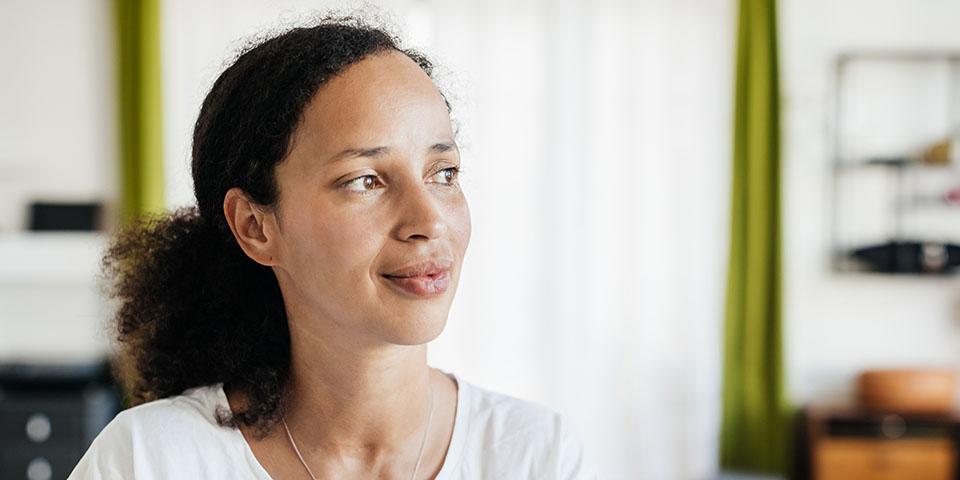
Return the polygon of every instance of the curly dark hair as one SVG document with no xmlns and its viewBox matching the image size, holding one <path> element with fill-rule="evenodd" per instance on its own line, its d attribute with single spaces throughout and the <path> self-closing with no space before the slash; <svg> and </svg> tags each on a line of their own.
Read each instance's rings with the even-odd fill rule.
<svg viewBox="0 0 960 480">
<path fill-rule="evenodd" d="M 397 37 L 356 17 L 327 17 L 308 27 L 293 28 L 249 47 L 218 77 L 203 103 L 194 130 L 192 169 L 197 205 L 169 213 L 141 217 L 120 230 L 103 260 L 103 274 L 110 283 L 108 292 L 119 303 L 115 319 L 119 350 L 117 371 L 133 404 L 180 394 L 186 389 L 223 382 L 225 390 L 240 392 L 249 401 L 245 407 L 218 414 L 221 425 L 237 427 L 239 423 L 265 434 L 279 421 L 281 400 L 290 369 L 289 329 L 279 286 L 272 270 L 249 259 L 237 244 L 223 213 L 225 192 L 239 186 L 253 201 L 266 208 L 275 206 L 278 194 L 274 168 L 286 158 L 306 105 L 320 87 L 349 66 L 369 56 L 387 51 L 398 51 L 410 57 L 433 79 L 433 66 L 422 54 L 401 48 Z"/>
</svg>

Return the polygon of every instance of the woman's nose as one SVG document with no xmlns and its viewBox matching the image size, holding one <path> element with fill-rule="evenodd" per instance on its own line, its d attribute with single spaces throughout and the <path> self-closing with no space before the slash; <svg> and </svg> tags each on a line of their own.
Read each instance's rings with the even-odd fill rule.
<svg viewBox="0 0 960 480">
<path fill-rule="evenodd" d="M 416 239 L 432 240 L 445 236 L 447 229 L 447 224 L 443 214 L 441 200 L 431 191 L 429 186 L 422 183 L 405 188 L 398 205 L 398 219 L 395 230 L 395 234 L 398 240 L 409 241 Z"/>
</svg>

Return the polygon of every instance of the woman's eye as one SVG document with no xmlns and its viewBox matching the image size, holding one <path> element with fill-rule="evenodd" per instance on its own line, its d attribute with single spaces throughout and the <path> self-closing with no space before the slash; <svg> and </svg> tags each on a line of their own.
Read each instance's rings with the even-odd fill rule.
<svg viewBox="0 0 960 480">
<path fill-rule="evenodd" d="M 459 167 L 451 167 L 439 171 L 433 176 L 437 183 L 447 184 L 451 184 L 456 183 L 457 178 L 459 173 Z"/>
<path fill-rule="evenodd" d="M 343 184 L 343 188 L 347 190 L 361 192 L 373 190 L 382 185 L 376 175 L 365 175 L 351 180 Z"/>
</svg>

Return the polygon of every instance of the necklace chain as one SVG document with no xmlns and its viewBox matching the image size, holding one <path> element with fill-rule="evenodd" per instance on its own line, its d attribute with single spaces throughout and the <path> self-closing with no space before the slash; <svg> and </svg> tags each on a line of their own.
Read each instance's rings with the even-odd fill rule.
<svg viewBox="0 0 960 480">
<path fill-rule="evenodd" d="M 424 433 L 414 471 L 411 479 L 415 480 L 419 470 L 425 449 L 425 445 L 432 419 L 432 415 L 434 408 L 434 392 L 432 383 L 430 383 L 430 407 Z M 312 480 L 318 480 L 308 465 L 300 452 L 287 424 L 284 416 L 280 416 L 289 440 L 302 464 L 306 469 Z"/>
</svg>

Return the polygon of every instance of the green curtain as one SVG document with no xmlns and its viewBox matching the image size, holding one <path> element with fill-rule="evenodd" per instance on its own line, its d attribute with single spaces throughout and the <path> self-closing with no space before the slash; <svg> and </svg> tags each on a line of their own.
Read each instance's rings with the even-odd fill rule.
<svg viewBox="0 0 960 480">
<path fill-rule="evenodd" d="M 775 0 L 741 0 L 739 5 L 734 130 L 730 253 L 726 302 L 722 422 L 720 448 L 721 468 L 762 473 L 785 474 L 788 466 L 789 412 L 784 396 L 781 311 L 780 138 L 780 117 L 776 15 Z"/>
<path fill-rule="evenodd" d="M 162 210 L 164 203 L 164 192 L 162 146 L 162 118 L 159 0 L 113 0 L 114 4 L 119 114 L 119 128 L 121 148 L 120 167 L 120 214 L 124 221 L 145 212 Z"/>
</svg>

